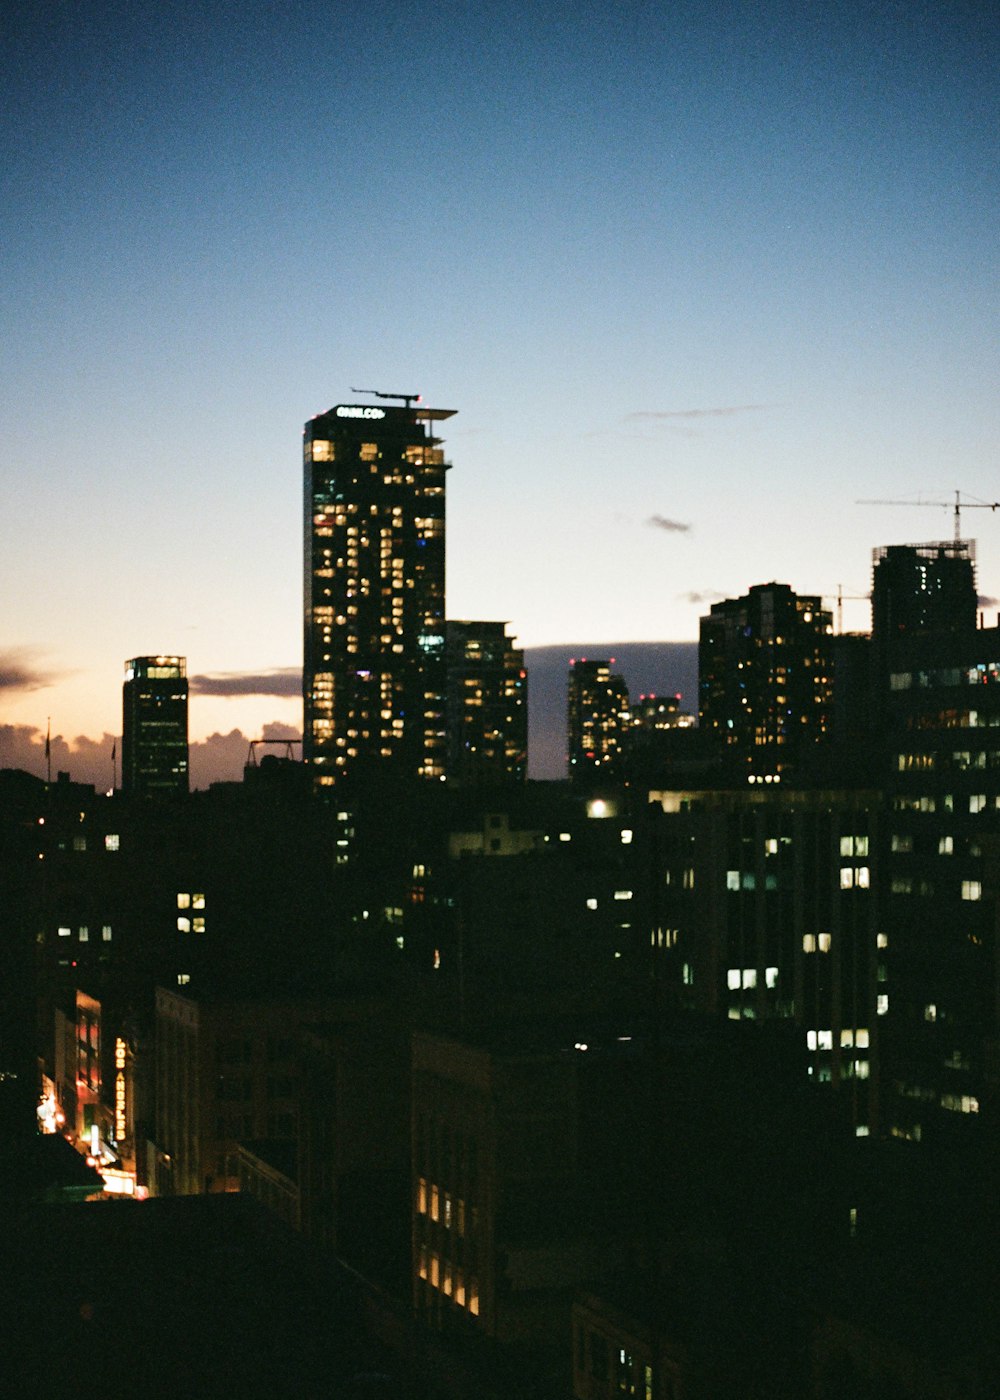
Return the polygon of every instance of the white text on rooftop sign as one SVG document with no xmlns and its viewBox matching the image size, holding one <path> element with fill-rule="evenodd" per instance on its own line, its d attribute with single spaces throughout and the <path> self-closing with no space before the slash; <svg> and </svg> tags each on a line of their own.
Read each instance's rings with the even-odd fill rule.
<svg viewBox="0 0 1000 1400">
<path fill-rule="evenodd" d="M 338 417 L 345 418 L 380 419 L 385 418 L 385 410 L 378 407 L 360 406 L 338 406 L 336 413 Z"/>
</svg>

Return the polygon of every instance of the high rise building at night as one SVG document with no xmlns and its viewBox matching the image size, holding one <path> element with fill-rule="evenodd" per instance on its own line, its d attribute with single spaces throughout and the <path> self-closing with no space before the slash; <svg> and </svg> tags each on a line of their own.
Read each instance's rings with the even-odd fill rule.
<svg viewBox="0 0 1000 1400">
<path fill-rule="evenodd" d="M 620 775 L 631 722 L 629 695 L 625 679 L 611 671 L 612 660 L 573 660 L 570 665 L 568 695 L 569 776 L 576 781 L 586 781 L 593 778 L 615 778 Z"/>
<path fill-rule="evenodd" d="M 968 632 L 976 628 L 977 598 L 973 542 L 960 540 L 916 545 L 892 545 L 876 549 L 873 554 L 872 631 L 875 642 L 880 644 L 899 637 L 928 632 Z"/>
<path fill-rule="evenodd" d="M 448 778 L 474 784 L 524 780 L 527 767 L 527 678 L 522 650 L 514 646 L 503 622 L 449 620 L 446 624 L 448 688 Z"/>
<path fill-rule="evenodd" d="M 146 796 L 187 794 L 188 790 L 188 684 L 186 676 L 186 658 L 177 656 L 145 656 L 126 661 L 123 701 L 122 783 L 125 794 Z"/>
<path fill-rule="evenodd" d="M 407 400 L 403 406 L 340 404 L 306 423 L 304 435 L 305 505 L 304 552 L 304 757 L 320 785 L 380 770 L 402 777 L 441 779 L 446 772 L 445 547 L 445 458 L 435 427 L 455 410 L 426 408 Z"/>
<path fill-rule="evenodd" d="M 830 730 L 832 701 L 832 617 L 819 597 L 797 595 L 787 584 L 769 583 L 752 587 L 746 596 L 714 603 L 708 616 L 701 619 L 699 649 L 699 724 L 727 759 L 734 762 L 752 778 L 771 781 L 805 755 Z"/>
</svg>

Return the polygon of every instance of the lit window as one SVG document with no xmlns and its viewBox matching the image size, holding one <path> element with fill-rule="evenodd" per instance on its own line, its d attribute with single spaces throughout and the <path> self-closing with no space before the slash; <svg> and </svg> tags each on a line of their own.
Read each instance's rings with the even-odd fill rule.
<svg viewBox="0 0 1000 1400">
<path fill-rule="evenodd" d="M 943 855 L 946 854 L 953 854 L 954 850 L 954 841 L 952 836 L 947 835 L 940 837 L 938 845 L 938 853 Z"/>
<path fill-rule="evenodd" d="M 198 909 L 204 909 L 206 902 L 204 893 L 194 893 L 191 897 L 191 903 L 193 908 Z"/>
<path fill-rule="evenodd" d="M 825 953 L 829 952 L 831 947 L 831 934 L 828 932 L 821 932 L 818 936 L 818 947 L 820 952 Z"/>
<path fill-rule="evenodd" d="M 832 1030 L 821 1030 L 817 1032 L 818 1048 L 821 1050 L 832 1050 Z"/>
<path fill-rule="evenodd" d="M 970 880 L 964 880 L 961 885 L 961 899 L 968 901 L 977 901 L 982 899 L 982 886 L 980 881 Z"/>
<path fill-rule="evenodd" d="M 848 889 L 853 887 L 854 883 L 854 870 L 850 867 L 842 867 L 840 871 L 840 885 L 841 889 Z"/>
<path fill-rule="evenodd" d="M 205 933 L 205 917 L 195 917 L 192 921 L 192 928 L 194 933 Z"/>
<path fill-rule="evenodd" d="M 58 937 L 71 937 L 71 928 L 66 926 L 60 926 L 58 929 Z"/>
<path fill-rule="evenodd" d="M 571 834 L 567 832 L 559 832 L 559 838 L 560 842 L 566 843 L 571 841 Z"/>
<path fill-rule="evenodd" d="M 621 844 L 631 844 L 633 838 L 633 834 L 632 830 L 627 829 L 621 831 Z"/>
<path fill-rule="evenodd" d="M 765 970 L 765 981 L 767 988 L 772 989 L 777 985 L 779 970 L 777 967 L 767 967 Z"/>
<path fill-rule="evenodd" d="M 89 941 L 89 929 L 86 925 L 79 928 L 79 942 L 85 942 Z"/>
<path fill-rule="evenodd" d="M 118 834 L 109 833 L 105 835 L 105 849 L 108 851 L 118 851 L 120 848 L 120 838 Z"/>
<path fill-rule="evenodd" d="M 757 983 L 757 972 L 755 968 L 744 969 L 742 973 L 742 984 L 744 989 L 752 989 L 756 987 Z"/>
<path fill-rule="evenodd" d="M 182 916 L 177 918 L 177 929 L 181 932 L 191 932 L 191 919 Z"/>
<path fill-rule="evenodd" d="M 974 794 L 969 796 L 969 812 L 973 815 L 984 810 L 986 806 L 986 798 L 985 794 Z"/>
<path fill-rule="evenodd" d="M 815 1030 L 809 1030 L 807 1033 L 807 1048 L 811 1051 L 815 1051 L 817 1048 L 817 1034 Z"/>
<path fill-rule="evenodd" d="M 726 877 L 726 889 L 736 891 L 740 889 L 740 872 L 737 870 L 728 870 Z"/>
<path fill-rule="evenodd" d="M 185 909 L 190 907 L 191 901 L 191 896 L 187 893 L 177 893 L 177 905 L 178 909 Z"/>
<path fill-rule="evenodd" d="M 924 1010 L 924 1020 L 927 1022 L 934 1023 L 937 1019 L 937 1009 L 936 1004 L 926 1004 Z"/>
<path fill-rule="evenodd" d="M 878 948 L 886 948 L 888 945 L 888 935 L 884 932 L 879 932 L 876 936 L 876 944 Z"/>
<path fill-rule="evenodd" d="M 468 1285 L 468 1310 L 473 1316 L 478 1316 L 479 1312 L 479 1301 L 478 1280 L 474 1277 L 470 1277 Z"/>
<path fill-rule="evenodd" d="M 618 901 L 625 901 L 633 899 L 633 892 L 630 890 L 616 890 L 614 893 L 614 899 Z"/>
<path fill-rule="evenodd" d="M 812 953 L 816 951 L 817 944 L 815 935 L 811 934 L 807 934 L 803 936 L 803 951 L 806 953 Z"/>
<path fill-rule="evenodd" d="M 878 994 L 876 1004 L 876 1010 L 878 1015 L 883 1015 L 887 1014 L 889 1007 L 889 999 L 887 994 Z"/>
<path fill-rule="evenodd" d="M 869 1044 L 869 1029 L 861 1028 L 856 1030 L 854 1039 L 856 1048 L 868 1048 Z"/>
<path fill-rule="evenodd" d="M 591 897 L 586 900 L 586 907 L 591 910 L 596 910 L 598 906 L 598 902 L 596 898 Z"/>
<path fill-rule="evenodd" d="M 184 973 L 179 973 L 177 976 L 177 985 L 182 986 L 189 984 L 191 980 L 190 974 Z"/>
<path fill-rule="evenodd" d="M 729 990 L 739 990 L 741 983 L 740 969 L 729 969 L 727 972 L 727 985 Z"/>
<path fill-rule="evenodd" d="M 102 941 L 109 942 L 112 940 L 112 928 L 109 924 L 102 926 Z"/>
</svg>

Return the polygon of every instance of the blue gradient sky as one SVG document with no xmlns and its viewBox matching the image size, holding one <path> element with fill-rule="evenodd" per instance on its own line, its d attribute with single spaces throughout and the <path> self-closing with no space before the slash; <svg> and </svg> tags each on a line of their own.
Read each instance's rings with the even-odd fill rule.
<svg viewBox="0 0 1000 1400">
<path fill-rule="evenodd" d="M 300 425 L 361 386 L 422 392 L 426 401 L 460 410 L 448 426 L 450 615 L 509 619 L 522 644 L 694 638 L 709 601 L 773 578 L 819 594 L 866 592 L 874 544 L 949 537 L 947 510 L 857 506 L 861 497 L 997 498 L 998 17 L 994 4 L 509 4 L 51 2 L 23 5 L 6 31 L 2 389 L 0 721 L 96 738 L 119 730 L 122 661 L 134 653 L 182 652 L 193 674 L 260 673 L 299 665 L 301 654 Z M 192 699 L 192 737 L 300 721 L 295 698 L 241 694 Z M 973 511 L 962 522 L 979 541 L 981 592 L 1000 596 L 1000 512 Z M 866 626 L 867 606 L 845 603 L 844 627 Z"/>
</svg>

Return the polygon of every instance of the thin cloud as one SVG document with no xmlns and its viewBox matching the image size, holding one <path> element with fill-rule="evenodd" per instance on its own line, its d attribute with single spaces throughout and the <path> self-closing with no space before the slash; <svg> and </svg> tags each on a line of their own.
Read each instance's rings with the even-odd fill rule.
<svg viewBox="0 0 1000 1400">
<path fill-rule="evenodd" d="M 45 670 L 36 665 L 32 659 L 33 653 L 24 647 L 0 651 L 0 691 L 33 691 L 49 687 L 62 677 L 59 673 Z"/>
<path fill-rule="evenodd" d="M 750 412 L 762 411 L 770 406 L 765 404 L 747 404 L 741 405 L 661 411 L 643 410 L 633 412 L 627 415 L 624 421 L 647 420 L 673 420 L 682 419 L 686 420 L 716 417 L 728 417 Z"/>
<path fill-rule="evenodd" d="M 691 524 L 677 521 L 659 514 L 653 514 L 644 522 L 647 526 L 671 533 L 685 533 L 690 532 L 692 528 Z"/>
<path fill-rule="evenodd" d="M 189 684 L 190 692 L 195 695 L 234 698 L 253 696 L 266 696 L 288 698 L 297 698 L 301 696 L 302 674 L 300 669 L 292 667 L 277 669 L 261 673 L 225 673 L 198 675 L 191 678 Z"/>
<path fill-rule="evenodd" d="M 720 592 L 709 590 L 699 592 L 695 590 L 678 595 L 679 599 L 687 602 L 693 605 L 703 605 L 722 600 L 726 595 Z"/>
<path fill-rule="evenodd" d="M 978 607 L 983 608 L 994 607 L 1000 604 L 1000 599 L 984 595 L 979 595 L 977 599 Z"/>
</svg>

